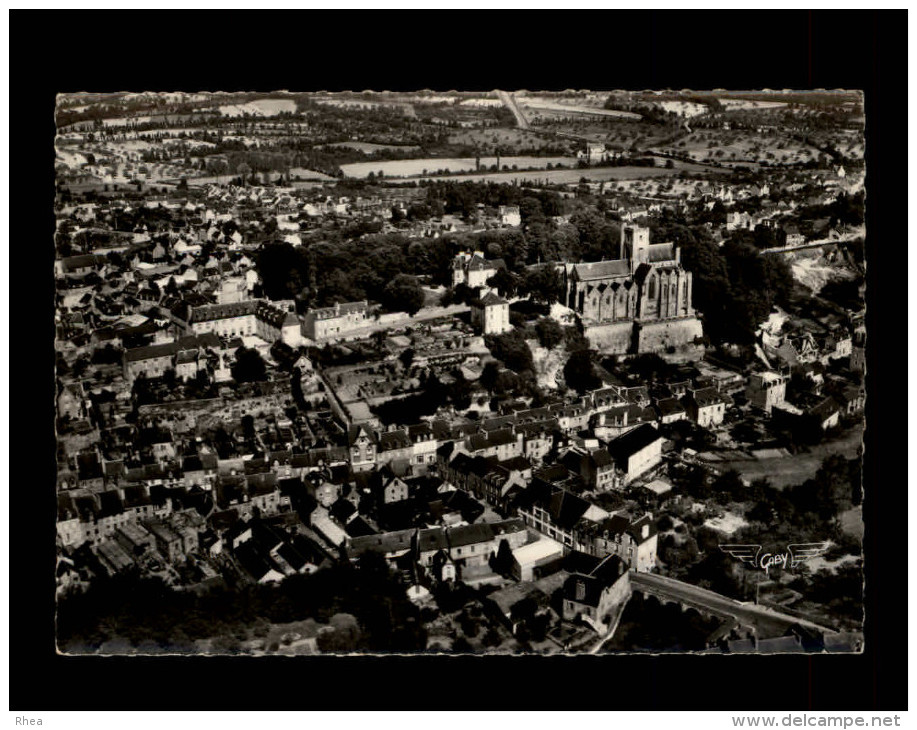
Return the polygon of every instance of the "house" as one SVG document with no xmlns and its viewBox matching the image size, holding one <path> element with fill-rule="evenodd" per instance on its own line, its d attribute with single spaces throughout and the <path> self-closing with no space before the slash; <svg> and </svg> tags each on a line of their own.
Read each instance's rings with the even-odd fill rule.
<svg viewBox="0 0 917 730">
<path fill-rule="evenodd" d="M 413 550 L 416 529 L 411 528 L 386 533 L 350 538 L 346 538 L 345 547 L 348 558 L 353 561 L 358 560 L 360 556 L 367 552 L 373 552 L 380 553 L 388 562 L 393 562 L 410 555 Z"/>
<path fill-rule="evenodd" d="M 246 300 L 232 303 L 202 305 L 191 308 L 187 325 L 188 332 L 193 334 L 214 333 L 224 338 L 248 336 L 257 336 L 269 343 L 279 339 L 291 347 L 296 348 L 302 343 L 302 327 L 297 315 L 265 300 Z"/>
<path fill-rule="evenodd" d="M 564 488 L 548 483 L 536 477 L 518 497 L 515 504 L 519 516 L 526 526 L 530 527 L 571 549 L 580 549 L 577 535 L 581 519 L 596 522 L 608 517 L 608 513 Z"/>
<path fill-rule="evenodd" d="M 488 292 L 483 298 L 474 300 L 470 304 L 471 321 L 473 325 L 481 330 L 484 335 L 497 334 L 502 334 L 512 329 L 509 319 L 509 302 L 493 292 Z"/>
<path fill-rule="evenodd" d="M 615 465 L 608 451 L 603 448 L 593 449 L 588 451 L 572 448 L 561 457 L 561 463 L 572 472 L 581 476 L 589 489 L 593 491 L 606 491 L 616 487 L 615 472 Z"/>
<path fill-rule="evenodd" d="M 507 497 L 514 487 L 524 487 L 525 483 L 524 471 L 513 465 L 513 460 L 502 463 L 494 457 L 477 456 L 473 457 L 461 451 L 449 461 L 444 461 L 441 468 L 442 477 L 454 486 L 467 490 L 480 498 L 501 509 L 505 509 L 508 505 Z"/>
<path fill-rule="evenodd" d="M 77 382 L 63 386 L 57 400 L 58 410 L 58 416 L 62 418 L 67 417 L 73 420 L 83 418 L 87 415 L 86 408 L 86 397 L 81 383 Z"/>
<path fill-rule="evenodd" d="M 862 386 L 847 386 L 842 393 L 835 395 L 834 397 L 841 409 L 842 414 L 849 416 L 862 412 L 865 406 L 865 391 Z"/>
<path fill-rule="evenodd" d="M 727 231 L 742 230 L 752 230 L 754 227 L 754 219 L 749 213 L 741 212 L 728 212 L 726 218 L 726 227 Z"/>
<path fill-rule="evenodd" d="M 549 419 L 547 420 L 530 423 L 516 424 L 515 431 L 523 435 L 523 455 L 530 463 L 540 463 L 551 450 L 554 444 L 554 432 L 557 427 L 557 419 Z"/>
<path fill-rule="evenodd" d="M 612 612 L 623 604 L 629 599 L 631 591 L 626 564 L 617 555 L 610 555 L 600 561 L 587 573 L 572 573 L 563 584 L 562 617 L 568 621 L 583 620 L 593 628 L 604 634 Z"/>
<path fill-rule="evenodd" d="M 389 469 L 384 469 L 374 484 L 374 491 L 377 498 L 384 505 L 407 500 L 409 495 L 409 489 L 407 484 L 400 478 L 391 473 Z"/>
<path fill-rule="evenodd" d="M 774 406 L 782 404 L 785 400 L 787 379 L 779 374 L 772 372 L 755 373 L 750 376 L 746 391 L 746 397 L 749 404 L 769 414 Z"/>
<path fill-rule="evenodd" d="M 564 546 L 556 541 L 543 537 L 536 541 L 522 546 L 512 551 L 512 574 L 518 581 L 532 581 L 540 577 L 539 570 L 555 563 L 564 556 Z"/>
<path fill-rule="evenodd" d="M 368 302 L 364 300 L 358 302 L 338 303 L 330 307 L 309 310 L 304 317 L 302 327 L 303 335 L 315 342 L 330 342 L 366 325 L 366 321 L 369 310 Z"/>
<path fill-rule="evenodd" d="M 609 442 L 607 449 L 621 473 L 621 486 L 628 484 L 636 478 L 661 463 L 662 458 L 661 451 L 664 439 L 652 425 L 644 424 Z"/>
<path fill-rule="evenodd" d="M 184 542 L 181 534 L 172 529 L 167 523 L 157 519 L 153 519 L 145 521 L 144 525 L 153 537 L 157 549 L 160 554 L 170 562 L 178 562 L 184 555 Z"/>
<path fill-rule="evenodd" d="M 134 562 L 131 556 L 117 541 L 109 539 L 102 542 L 93 547 L 93 552 L 96 556 L 100 564 L 109 576 L 113 576 L 134 566 Z"/>
<path fill-rule="evenodd" d="M 453 261 L 453 287 L 463 283 L 470 288 L 476 288 L 486 286 L 486 281 L 496 274 L 499 269 L 506 268 L 505 263 L 502 259 L 487 260 L 482 252 L 476 250 L 473 254 L 465 253 L 458 254 Z"/>
<path fill-rule="evenodd" d="M 499 206 L 499 214 L 502 225 L 514 227 L 521 225 L 521 216 L 519 206 Z"/>
<path fill-rule="evenodd" d="M 661 425 L 669 424 L 681 420 L 687 419 L 687 411 L 683 404 L 675 397 L 658 399 L 655 406 Z"/>
<path fill-rule="evenodd" d="M 375 466 L 377 459 L 377 453 L 376 434 L 365 424 L 355 424 L 348 429 L 348 443 L 351 467 L 356 472 L 370 470 Z"/>
<path fill-rule="evenodd" d="M 132 382 L 137 376 L 142 375 L 148 378 L 162 377 L 168 369 L 176 370 L 176 357 L 183 352 L 206 349 L 219 349 L 221 345 L 219 338 L 212 334 L 206 334 L 199 336 L 186 337 L 173 342 L 142 346 L 125 350 L 123 356 L 123 375 L 128 382 Z M 202 362 L 198 360 L 199 368 Z"/>
<path fill-rule="evenodd" d="M 684 404 L 691 419 L 701 427 L 708 428 L 719 425 L 723 422 L 725 415 L 726 402 L 714 386 L 690 390 L 684 399 Z"/>
<path fill-rule="evenodd" d="M 465 450 L 472 456 L 496 457 L 500 462 L 523 454 L 523 437 L 521 433 L 515 434 L 511 428 L 506 428 L 487 433 L 476 433 L 469 436 L 464 443 Z"/>
<path fill-rule="evenodd" d="M 260 584 L 264 584 L 281 581 L 285 577 L 283 572 L 277 568 L 254 540 L 249 540 L 235 548 L 234 557 L 236 561 L 253 581 Z"/>
<path fill-rule="evenodd" d="M 606 161 L 609 155 L 604 143 L 592 142 L 586 142 L 585 149 L 577 151 L 577 158 L 583 160 L 590 164 Z"/>
<path fill-rule="evenodd" d="M 657 559 L 658 537 L 652 515 L 648 513 L 635 520 L 631 520 L 626 514 L 620 513 L 598 523 L 587 526 L 587 531 L 582 534 L 580 539 L 586 553 L 601 558 L 611 555 L 616 555 L 627 564 L 630 569 L 640 572 L 650 572 L 655 568 Z"/>
<path fill-rule="evenodd" d="M 448 545 L 448 555 L 461 573 L 462 568 L 487 566 L 492 556 L 496 554 L 501 540 L 506 540 L 511 550 L 525 543 L 527 535 L 523 522 L 517 518 L 495 523 L 482 523 L 444 528 Z"/>
<path fill-rule="evenodd" d="M 827 430 L 838 425 L 840 420 L 841 407 L 835 399 L 829 396 L 822 400 L 817 404 L 808 410 L 808 414 L 816 419 L 823 430 Z"/>
</svg>

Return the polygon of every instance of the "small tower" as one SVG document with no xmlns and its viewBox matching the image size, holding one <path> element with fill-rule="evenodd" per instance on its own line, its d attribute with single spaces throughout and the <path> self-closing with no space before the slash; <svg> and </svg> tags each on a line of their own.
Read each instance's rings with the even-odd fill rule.
<svg viewBox="0 0 917 730">
<path fill-rule="evenodd" d="M 645 227 L 632 225 L 623 225 L 621 231 L 621 247 L 620 258 L 628 260 L 631 264 L 631 271 L 635 270 L 638 265 L 647 261 L 648 257 L 649 241 L 649 229 Z"/>
</svg>

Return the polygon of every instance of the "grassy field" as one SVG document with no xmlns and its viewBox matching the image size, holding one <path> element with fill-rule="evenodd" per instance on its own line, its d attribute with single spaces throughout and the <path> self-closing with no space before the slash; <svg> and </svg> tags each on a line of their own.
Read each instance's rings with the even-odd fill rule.
<svg viewBox="0 0 917 730">
<path fill-rule="evenodd" d="M 856 427 L 845 433 L 838 439 L 812 447 L 809 451 L 783 457 L 755 460 L 715 461 L 716 468 L 722 471 L 736 469 L 744 479 L 751 481 L 761 478 L 767 478 L 773 486 L 779 489 L 792 485 L 800 484 L 815 476 L 824 458 L 832 454 L 838 453 L 849 459 L 855 457 L 862 444 L 863 426 Z"/>
<path fill-rule="evenodd" d="M 345 176 L 356 178 L 366 178 L 370 173 L 377 174 L 382 171 L 386 177 L 406 177 L 419 176 L 439 170 L 446 170 L 457 173 L 475 170 L 476 162 L 474 158 L 422 158 L 418 159 L 383 161 L 345 164 L 340 166 Z M 575 158 L 569 157 L 500 156 L 500 167 L 515 165 L 519 168 L 545 168 L 548 164 L 572 167 L 576 162 Z M 481 167 L 488 167 L 497 164 L 497 158 L 481 156 L 480 161 Z"/>
<path fill-rule="evenodd" d="M 553 135 L 532 130 L 524 130 L 516 128 L 492 128 L 488 129 L 467 129 L 450 133 L 448 143 L 452 145 L 458 145 L 477 146 L 487 150 L 497 147 L 505 153 L 515 153 L 519 154 L 540 149 L 546 146 L 555 146 L 566 142 L 562 140 L 557 140 Z"/>
<path fill-rule="evenodd" d="M 643 117 L 637 113 L 605 109 L 600 106 L 589 106 L 578 104 L 567 104 L 539 98 L 522 98 L 517 100 L 525 115 L 531 113 L 566 116 L 573 114 L 581 114 L 633 120 L 639 120 Z"/>
<path fill-rule="evenodd" d="M 420 149 L 419 147 L 410 145 L 399 145 L 381 144 L 357 141 L 346 141 L 348 142 L 333 143 L 322 145 L 317 145 L 315 149 L 320 149 L 326 147 L 347 148 L 352 149 L 366 153 L 371 153 L 385 150 L 410 151 L 416 151 Z"/>
<path fill-rule="evenodd" d="M 672 170 L 661 167 L 643 167 L 629 166 L 581 169 L 518 171 L 483 174 L 448 175 L 421 179 L 447 179 L 461 181 L 488 181 L 496 183 L 510 183 L 516 180 L 545 184 L 576 184 L 584 177 L 590 182 L 629 180 L 669 177 L 683 171 L 696 172 L 707 172 L 710 168 L 698 165 L 676 161 Z"/>
<path fill-rule="evenodd" d="M 262 99 L 249 102 L 245 104 L 236 104 L 219 106 L 220 115 L 234 117 L 246 114 L 253 116 L 271 117 L 283 112 L 295 112 L 296 108 L 294 100 L 289 99 Z"/>
<path fill-rule="evenodd" d="M 671 154 L 688 154 L 693 160 L 716 161 L 726 162 L 730 160 L 782 162 L 787 163 L 805 162 L 819 155 L 818 150 L 812 146 L 802 144 L 787 135 L 779 134 L 757 134 L 749 132 L 722 130 L 699 130 L 670 145 L 660 146 L 657 150 Z"/>
</svg>

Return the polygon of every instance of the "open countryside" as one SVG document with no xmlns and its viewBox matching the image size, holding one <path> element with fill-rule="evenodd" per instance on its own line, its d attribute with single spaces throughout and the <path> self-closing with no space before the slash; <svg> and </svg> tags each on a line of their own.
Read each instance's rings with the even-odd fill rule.
<svg viewBox="0 0 917 730">
<path fill-rule="evenodd" d="M 386 177 L 417 177 L 438 171 L 458 173 L 466 171 L 474 171 L 479 167 L 488 168 L 498 164 L 498 157 L 485 156 L 478 159 L 472 158 L 429 158 L 345 164 L 340 167 L 346 177 L 361 179 L 381 173 Z M 576 158 L 564 157 L 507 156 L 499 158 L 500 170 L 506 167 L 524 169 L 546 169 L 548 165 L 570 167 L 576 165 Z"/>
</svg>

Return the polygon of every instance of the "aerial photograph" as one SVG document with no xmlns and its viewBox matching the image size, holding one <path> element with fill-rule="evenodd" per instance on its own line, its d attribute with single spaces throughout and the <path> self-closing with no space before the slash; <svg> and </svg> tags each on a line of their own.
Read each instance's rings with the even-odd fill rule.
<svg viewBox="0 0 917 730">
<path fill-rule="evenodd" d="M 864 94 L 857 89 L 602 90 L 119 91 L 59 93 L 55 107 L 54 316 L 56 478 L 56 644 L 62 655 L 304 655 L 855 654 L 864 652 L 863 479 L 866 259 Z"/>
</svg>

